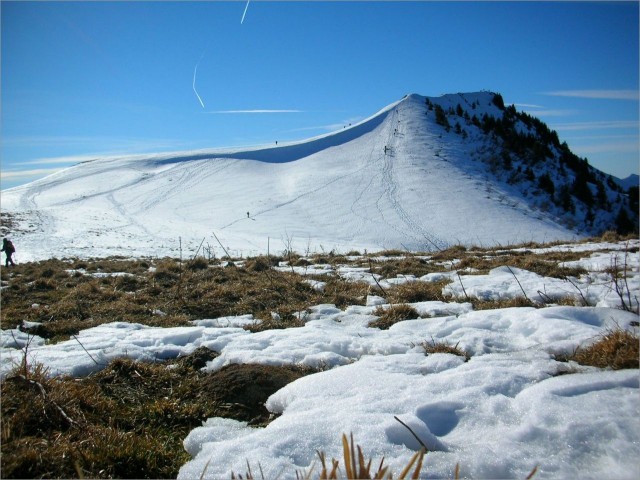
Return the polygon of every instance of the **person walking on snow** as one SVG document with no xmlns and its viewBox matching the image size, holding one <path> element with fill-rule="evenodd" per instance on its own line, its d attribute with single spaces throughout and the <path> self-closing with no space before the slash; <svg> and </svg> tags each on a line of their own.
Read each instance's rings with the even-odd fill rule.
<svg viewBox="0 0 640 480">
<path fill-rule="evenodd" d="M 6 257 L 5 266 L 8 267 L 10 263 L 12 266 L 16 266 L 12 258 L 13 253 L 15 252 L 15 248 L 12 242 L 6 238 L 4 238 L 3 241 L 3 245 L 1 250 L 0 251 L 5 252 Z"/>
</svg>

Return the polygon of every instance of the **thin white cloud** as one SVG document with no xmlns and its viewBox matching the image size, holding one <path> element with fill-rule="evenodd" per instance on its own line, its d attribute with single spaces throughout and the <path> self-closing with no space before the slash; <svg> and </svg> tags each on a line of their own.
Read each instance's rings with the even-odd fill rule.
<svg viewBox="0 0 640 480">
<path fill-rule="evenodd" d="M 86 161 L 93 160 L 100 157 L 99 155 L 80 155 L 76 156 L 58 157 L 45 158 L 35 159 L 37 160 L 21 161 L 20 164 L 23 165 L 54 165 L 67 166 Z"/>
<path fill-rule="evenodd" d="M 544 95 L 555 96 L 597 99 L 622 100 L 640 100 L 640 95 L 638 90 L 558 90 L 560 91 L 543 92 Z"/>
<path fill-rule="evenodd" d="M 304 127 L 288 130 L 288 132 L 306 131 L 321 130 L 329 131 L 329 132 L 343 129 L 349 126 L 354 125 L 363 119 L 360 117 L 352 117 L 352 118 L 342 121 L 344 122 L 321 125 L 306 127 Z"/>
<path fill-rule="evenodd" d="M 526 104 L 516 103 L 515 106 L 522 109 L 531 109 L 529 108 L 537 109 L 541 109 L 545 107 L 539 105 L 533 104 Z"/>
<path fill-rule="evenodd" d="M 591 145 L 575 145 L 572 147 L 582 155 L 598 153 L 631 153 L 638 152 L 640 148 L 639 144 L 636 142 L 618 142 L 614 143 L 606 143 Z"/>
<path fill-rule="evenodd" d="M 218 114 L 252 114 L 275 113 L 304 113 L 304 110 L 290 109 L 249 109 L 245 110 L 224 110 L 208 111 L 205 113 Z"/>
<path fill-rule="evenodd" d="M 616 141 L 623 140 L 638 140 L 638 134 L 629 134 L 627 135 L 584 135 L 569 137 L 565 137 L 565 141 L 587 141 L 616 140 Z"/>
<path fill-rule="evenodd" d="M 61 168 L 43 168 L 41 169 L 22 170 L 10 171 L 0 171 L 0 178 L 7 180 L 9 179 L 16 180 L 24 180 L 29 179 L 40 176 L 48 175 L 56 172 L 61 170 Z"/>
<path fill-rule="evenodd" d="M 596 130 L 605 129 L 638 129 L 640 125 L 639 121 L 631 121 L 624 120 L 620 121 L 603 121 L 583 122 L 579 122 L 553 125 L 553 128 L 557 130 L 570 131 Z"/>
<path fill-rule="evenodd" d="M 187 145 L 184 141 L 165 138 L 160 139 L 148 138 L 144 138 L 75 136 L 17 136 L 13 137 L 3 137 L 2 142 L 4 147 L 63 147 L 89 150 L 89 149 L 98 151 L 98 154 L 112 152 L 127 151 L 125 152 L 153 150 L 171 148 L 180 148 Z"/>
<path fill-rule="evenodd" d="M 569 116 L 575 115 L 580 112 L 575 110 L 563 109 L 544 109 L 540 110 L 536 109 L 534 110 L 530 110 L 524 109 L 529 113 L 536 116 L 554 117 Z"/>
<path fill-rule="evenodd" d="M 62 145 L 69 146 L 84 146 L 94 144 L 98 142 L 104 142 L 105 138 L 101 137 L 47 136 L 19 136 L 15 137 L 7 137 L 3 138 L 3 144 L 6 146 L 12 146 L 19 147 L 24 146 L 53 147 Z"/>
</svg>

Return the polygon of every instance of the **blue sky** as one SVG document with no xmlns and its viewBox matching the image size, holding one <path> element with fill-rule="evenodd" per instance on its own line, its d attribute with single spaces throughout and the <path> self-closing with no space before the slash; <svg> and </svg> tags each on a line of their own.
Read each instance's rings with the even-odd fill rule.
<svg viewBox="0 0 640 480">
<path fill-rule="evenodd" d="M 435 96 L 446 93 L 488 90 L 502 93 L 504 101 L 543 119 L 579 155 L 601 170 L 623 178 L 638 171 L 638 43 L 638 2 L 293 2 L 244 1 L 230 2 L 1 2 L 2 189 L 21 184 L 79 160 L 104 155 L 198 149 L 267 143 L 312 137 L 367 117 L 407 93 Z"/>
</svg>

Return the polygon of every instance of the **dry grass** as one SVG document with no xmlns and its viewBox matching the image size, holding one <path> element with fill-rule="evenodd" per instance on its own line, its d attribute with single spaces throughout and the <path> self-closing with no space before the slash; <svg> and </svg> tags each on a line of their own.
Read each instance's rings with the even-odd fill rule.
<svg viewBox="0 0 640 480">
<path fill-rule="evenodd" d="M 339 307 L 364 303 L 369 288 L 366 284 L 343 281 L 337 276 L 316 278 L 327 283 L 323 294 L 313 290 L 300 275 L 269 268 L 284 259 L 293 263 L 326 262 L 336 265 L 353 263 L 344 256 L 331 252 L 304 260 L 293 252 L 284 257 L 257 257 L 244 260 L 242 267 L 223 267 L 217 261 L 208 261 L 201 257 L 183 262 L 171 258 L 132 260 L 113 258 L 90 260 L 51 260 L 20 265 L 14 268 L 1 270 L 2 280 L 9 286 L 2 292 L 1 328 L 15 328 L 24 320 L 42 323 L 32 332 L 49 339 L 64 339 L 82 329 L 112 321 L 125 321 L 157 326 L 184 326 L 189 320 L 250 313 L 266 321 L 262 328 L 281 328 L 285 326 L 297 326 L 296 314 L 314 304 L 332 303 Z M 454 246 L 426 257 L 402 251 L 381 252 L 394 258 L 384 261 L 369 261 L 373 272 L 388 277 L 406 274 L 418 276 L 445 269 L 441 263 L 457 260 L 459 269 L 470 267 L 481 273 L 505 264 L 522 268 L 544 275 L 563 278 L 580 275 L 584 270 L 557 267 L 559 262 L 578 259 L 583 253 L 551 252 L 537 255 L 529 251 L 515 251 L 515 247 L 478 250 Z M 446 301 L 441 292 L 444 283 L 413 282 L 388 289 L 385 295 L 391 303 L 409 303 L 433 300 Z M 475 308 L 492 308 L 524 305 L 518 300 L 506 302 L 474 302 Z M 131 275 L 96 278 L 90 274 L 106 274 L 126 271 Z M 276 312 L 285 323 L 270 321 L 271 312 Z M 365 257 L 354 260 L 357 264 L 368 263 Z"/>
<path fill-rule="evenodd" d="M 542 254 L 535 254 L 531 252 L 500 251 L 492 255 L 468 255 L 461 259 L 456 268 L 460 270 L 467 269 L 471 269 L 478 274 L 486 274 L 492 269 L 505 265 L 519 268 L 530 271 L 539 275 L 563 279 L 568 276 L 577 277 L 583 274 L 587 273 L 585 269 L 578 267 L 571 268 L 559 266 L 560 262 L 565 262 L 577 260 L 585 256 L 585 253 L 567 252 L 550 252 Z"/>
<path fill-rule="evenodd" d="M 320 462 L 320 470 L 317 475 L 318 480 L 336 480 L 342 478 L 349 480 L 361 480 L 384 479 L 391 480 L 394 476 L 384 464 L 384 458 L 378 463 L 377 469 L 372 469 L 372 459 L 366 461 L 362 448 L 354 443 L 353 434 L 350 435 L 350 441 L 344 433 L 342 437 L 343 457 L 343 465 L 341 469 L 340 460 L 332 459 L 328 467 L 325 453 L 321 451 L 316 451 Z M 398 476 L 400 480 L 410 478 L 416 480 L 420 478 L 426 449 L 420 448 L 410 459 Z M 247 461 L 247 472 L 243 475 L 237 475 L 232 471 L 231 479 L 257 480 Z M 296 471 L 296 479 L 303 480 L 311 480 L 315 467 L 313 466 L 307 471 Z M 201 475 L 202 479 L 205 475 L 207 466 Z M 458 479 L 458 469 L 456 468 L 455 478 Z M 344 477 L 342 472 L 344 468 Z"/>
<path fill-rule="evenodd" d="M 277 261 L 264 257 L 246 260 L 243 267 L 230 266 L 223 267 L 200 258 L 182 263 L 173 259 L 162 259 L 155 261 L 128 261 L 117 259 L 86 260 L 77 262 L 54 260 L 26 264 L 2 270 L 2 279 L 10 284 L 2 293 L 1 325 L 3 329 L 16 328 L 23 320 L 42 323 L 30 331 L 44 338 L 56 340 L 65 339 L 83 329 L 114 321 L 124 321 L 164 327 L 186 325 L 189 320 L 233 315 L 252 314 L 257 318 L 268 320 L 261 328 L 281 328 L 295 325 L 296 313 L 318 303 L 333 303 L 340 307 L 364 303 L 369 285 L 344 281 L 336 277 L 322 278 L 327 284 L 323 293 L 313 290 L 302 276 L 289 272 L 279 272 L 268 267 Z M 110 274 L 124 272 L 130 275 L 95 278 L 92 274 Z M 270 322 L 271 312 L 276 312 L 285 323 Z"/>
<path fill-rule="evenodd" d="M 438 353 L 446 353 L 455 355 L 463 357 L 466 363 L 470 359 L 470 355 L 464 350 L 460 348 L 458 342 L 453 346 L 445 342 L 441 341 L 437 341 L 432 338 L 431 341 L 423 341 L 420 345 L 424 351 L 427 356 L 431 354 Z"/>
<path fill-rule="evenodd" d="M 378 328 L 382 330 L 388 329 L 396 323 L 406 320 L 421 318 L 416 310 L 412 306 L 405 304 L 400 304 L 398 305 L 393 305 L 386 307 L 381 306 L 376 309 L 373 314 L 379 317 L 378 319 L 369 323 L 369 327 Z"/>
<path fill-rule="evenodd" d="M 310 480 L 315 477 L 321 480 L 337 480 L 343 478 L 347 480 L 392 480 L 394 477 L 388 466 L 384 466 L 384 458 L 374 464 L 372 458 L 367 461 L 361 446 L 356 444 L 352 433 L 349 438 L 343 433 L 342 438 L 342 467 L 339 460 L 333 458 L 329 467 L 324 451 L 316 450 L 320 463 L 319 473 L 315 474 L 315 465 L 312 465 L 308 471 L 296 471 L 296 480 Z M 404 425 L 423 447 L 416 451 L 398 474 L 398 480 L 410 479 L 416 480 L 422 477 L 423 471 L 424 458 L 428 451 L 424 444 L 410 428 L 396 417 L 394 418 Z M 231 479 L 254 480 L 258 478 L 264 479 L 259 463 L 260 478 L 255 476 L 248 461 L 245 475 L 231 473 Z M 456 464 L 452 477 L 456 480 L 460 479 L 460 471 L 459 464 Z M 536 474 L 539 466 L 535 466 L 527 476 L 525 480 L 531 480 Z M 204 478 L 208 467 L 207 463 L 199 478 Z"/>
<path fill-rule="evenodd" d="M 607 331 L 602 334 L 600 339 L 588 347 L 578 348 L 568 359 L 584 365 L 594 366 L 600 368 L 609 368 L 613 370 L 639 368 L 639 339 L 638 335 L 629 331 L 619 328 L 615 328 Z"/>
<path fill-rule="evenodd" d="M 264 370 L 254 366 L 237 366 L 206 376 L 198 371 L 211 356 L 211 352 L 194 352 L 194 356 L 170 362 L 175 365 L 135 363 L 124 359 L 111 363 L 104 371 L 83 379 L 48 378 L 41 367 L 16 371 L 2 382 L 2 477 L 168 478 L 189 459 L 181 444 L 183 437 L 205 418 L 218 416 L 242 419 L 259 425 L 268 422 L 261 395 L 267 392 L 255 392 L 256 378 L 269 378 L 274 389 L 308 372 Z M 304 324 L 297 314 L 316 304 L 331 303 L 341 308 L 364 303 L 370 285 L 345 281 L 336 276 L 306 277 L 269 268 L 283 260 L 302 266 L 308 263 L 354 264 L 345 257 L 331 252 L 306 260 L 297 255 L 248 258 L 238 267 L 198 258 L 182 262 L 175 259 L 131 260 L 116 258 L 93 260 L 48 260 L 0 270 L 3 283 L 1 321 L 2 329 L 15 328 L 24 320 L 42 323 L 30 332 L 52 340 L 65 339 L 79 330 L 112 321 L 127 321 L 156 326 L 186 325 L 189 320 L 250 313 L 262 321 L 248 329 L 289 328 Z M 391 278 L 405 273 L 418 276 L 447 269 L 441 263 L 460 261 L 457 268 L 466 266 L 479 269 L 479 273 L 506 264 L 550 276 L 580 275 L 581 269 L 560 269 L 557 263 L 581 258 L 585 253 L 550 253 L 537 255 L 530 251 L 514 252 L 513 248 L 486 250 L 453 247 L 426 258 L 400 251 L 384 253 L 398 258 L 383 262 L 371 262 L 375 272 Z M 638 336 L 628 332 L 612 330 L 593 345 L 576 350 L 573 361 L 603 368 L 638 368 Z M 385 295 L 394 306 L 375 310 L 379 318 L 369 326 L 385 329 L 402 320 L 419 318 L 418 312 L 407 303 L 435 300 L 446 301 L 441 292 L 446 283 L 413 282 L 388 288 Z M 524 297 L 511 300 L 472 303 L 475 309 L 530 306 Z M 469 358 L 459 347 L 432 342 L 423 342 L 424 353 L 447 352 Z M 312 277 L 327 283 L 322 293 L 314 290 L 304 280 Z M 362 469 L 352 443 L 348 463 L 356 459 L 357 472 L 375 475 L 372 470 Z M 94 277 L 90 275 L 128 272 L 128 276 Z M 328 478 L 334 465 L 322 464 Z M 367 264 L 367 257 L 354 260 L 359 265 Z"/>
<path fill-rule="evenodd" d="M 473 306 L 473 310 L 487 310 L 520 307 L 541 307 L 542 305 L 535 304 L 531 301 L 523 297 L 517 297 L 505 299 L 491 300 L 482 300 L 474 297 L 469 299 L 470 302 Z"/>
<path fill-rule="evenodd" d="M 425 301 L 447 301 L 447 299 L 442 293 L 443 288 L 451 282 L 447 280 L 439 282 L 425 282 L 421 281 L 409 282 L 394 286 L 387 290 L 386 299 L 392 303 L 413 303 Z"/>
<path fill-rule="evenodd" d="M 467 252 L 467 248 L 460 245 L 456 245 L 443 250 L 436 253 L 432 256 L 432 260 L 440 262 L 450 262 L 461 258 L 465 256 Z"/>
<path fill-rule="evenodd" d="M 270 395 L 290 382 L 313 371 L 291 367 L 276 367 L 245 365 L 234 365 L 211 374 L 197 371 L 215 353 L 198 351 L 174 362 L 171 369 L 162 363 L 144 363 L 117 359 L 101 372 L 82 379 L 49 378 L 43 368 L 37 365 L 26 372 L 17 369 L 2 382 L 1 427 L 2 452 L 1 463 L 3 478 L 175 478 L 180 467 L 190 459 L 181 444 L 188 433 L 209 417 L 220 416 L 264 425 L 270 419 L 264 403 Z"/>
<path fill-rule="evenodd" d="M 407 255 L 406 252 L 400 260 L 395 258 L 383 261 L 373 262 L 370 264 L 372 273 L 381 275 L 384 278 L 391 278 L 402 275 L 412 275 L 419 277 L 431 273 L 442 271 L 442 266 L 434 263 L 423 258 Z"/>
<path fill-rule="evenodd" d="M 117 394 L 111 395 L 105 391 L 99 380 L 92 378 L 79 381 L 63 378 L 50 379 L 41 371 L 35 371 L 28 377 L 21 375 L 9 376 L 2 384 L 3 397 L 2 408 L 2 469 L 4 478 L 74 478 L 79 476 L 101 478 L 146 478 L 150 477 L 167 478 L 176 474 L 180 464 L 188 460 L 188 456 L 180 453 L 178 438 L 174 440 L 174 435 L 186 435 L 202 418 L 193 419 L 187 429 L 174 425 L 166 402 L 162 405 L 162 399 L 151 399 L 143 386 L 154 383 L 161 389 L 163 382 L 142 366 L 137 366 L 140 376 L 128 376 L 126 389 L 122 383 Z M 105 375 L 118 369 L 117 365 L 106 370 Z M 214 414 L 215 409 L 205 410 L 204 415 Z M 160 418 L 160 413 L 166 414 L 166 418 Z M 180 379 L 175 378 L 176 386 Z"/>
</svg>

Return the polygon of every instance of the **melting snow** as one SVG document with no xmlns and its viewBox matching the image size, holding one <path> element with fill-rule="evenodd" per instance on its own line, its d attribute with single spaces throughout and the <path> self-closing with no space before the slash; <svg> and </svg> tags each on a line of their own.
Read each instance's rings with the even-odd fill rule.
<svg viewBox="0 0 640 480">
<path fill-rule="evenodd" d="M 265 428 L 253 428 L 240 421 L 211 417 L 184 439 L 185 450 L 194 458 L 182 467 L 178 478 L 229 478 L 232 471 L 243 474 L 248 460 L 254 472 L 261 468 L 265 478 L 293 478 L 296 470 L 318 468 L 316 450 L 323 450 L 329 457 L 341 458 L 341 434 L 352 432 L 368 457 L 384 460 L 397 473 L 420 445 L 395 416 L 408 425 L 429 448 L 423 472 L 429 478 L 451 477 L 457 463 L 462 477 L 485 478 L 524 478 L 537 465 L 537 478 L 639 478 L 640 412 L 638 370 L 608 371 L 555 360 L 555 355 L 571 353 L 577 346 L 592 343 L 607 328 L 637 329 L 638 316 L 613 307 L 616 303 L 604 280 L 574 279 L 599 306 L 587 307 L 559 306 L 537 309 L 529 307 L 474 311 L 470 303 L 422 302 L 412 304 L 420 317 L 397 323 L 386 331 L 368 327 L 378 306 L 389 306 L 384 297 L 369 295 L 365 305 L 340 309 L 331 304 L 317 305 L 300 314 L 304 327 L 251 333 L 241 327 L 257 322 L 251 315 L 198 320 L 191 327 L 161 328 L 118 322 L 84 330 L 75 338 L 51 346 L 18 330 L 1 332 L 2 375 L 20 361 L 28 341 L 29 362 L 39 361 L 50 368 L 51 375 L 85 376 L 118 357 L 155 361 L 186 355 L 202 345 L 221 353 L 204 368 L 211 372 L 232 363 L 295 364 L 324 369 L 287 385 L 269 398 L 266 407 L 278 417 Z M 546 291 L 545 295 L 566 294 L 574 288 L 559 280 L 543 277 L 521 269 L 500 267 L 484 275 L 462 275 L 467 295 L 483 298 L 511 298 L 522 293 L 514 275 L 532 300 L 542 300 L 537 291 Z M 442 341 L 468 351 L 470 360 L 450 354 L 424 354 L 422 342 Z M 638 292 L 638 253 L 627 258 L 631 291 Z M 605 257 L 595 256 L 574 264 L 592 267 L 608 265 Z M 346 278 L 367 278 L 364 269 L 340 269 Z M 433 274 L 421 278 L 397 277 L 403 281 L 429 281 L 440 277 Z M 444 289 L 460 299 L 459 281 Z"/>
</svg>

